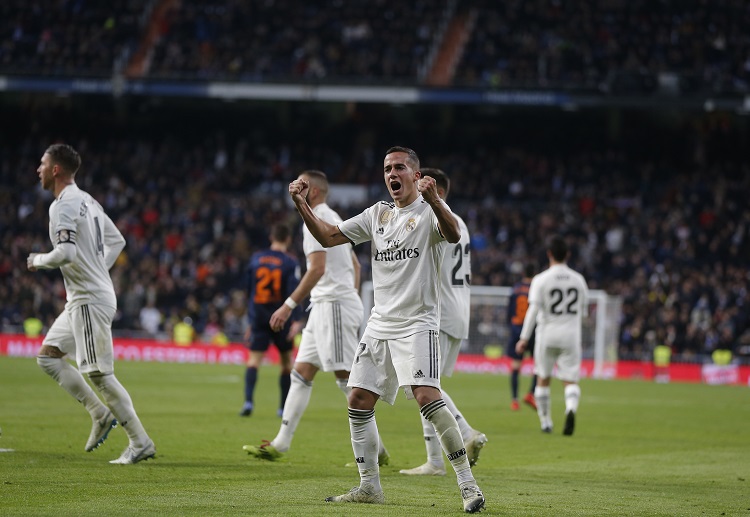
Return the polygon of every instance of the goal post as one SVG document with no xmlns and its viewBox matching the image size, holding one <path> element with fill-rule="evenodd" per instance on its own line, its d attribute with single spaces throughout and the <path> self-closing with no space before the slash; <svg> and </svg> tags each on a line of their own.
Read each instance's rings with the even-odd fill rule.
<svg viewBox="0 0 750 517">
<path fill-rule="evenodd" d="M 611 295 L 601 290 L 589 290 L 589 316 L 584 319 L 582 338 L 583 359 L 593 360 L 594 367 L 592 373 L 594 378 L 614 378 L 617 360 L 622 302 L 620 297 Z M 462 353 L 485 355 L 492 358 L 497 358 L 504 354 L 510 335 L 510 329 L 506 322 L 507 309 L 512 290 L 509 286 L 471 286 L 471 311 L 470 334 L 463 346 Z M 368 318 L 373 305 L 373 289 L 371 280 L 362 284 L 361 292 L 366 318 Z"/>
</svg>

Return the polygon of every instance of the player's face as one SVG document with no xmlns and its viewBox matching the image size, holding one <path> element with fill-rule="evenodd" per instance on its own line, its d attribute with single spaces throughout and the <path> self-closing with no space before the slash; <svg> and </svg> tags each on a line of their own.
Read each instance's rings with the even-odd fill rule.
<svg viewBox="0 0 750 517">
<path fill-rule="evenodd" d="M 384 162 L 384 180 L 390 194 L 397 206 L 401 207 L 406 206 L 415 200 L 418 194 L 416 187 L 416 183 L 420 176 L 419 171 L 414 170 L 411 162 L 407 153 L 401 152 L 396 152 L 386 155 Z"/>
<path fill-rule="evenodd" d="M 54 173 L 53 175 L 54 166 L 48 153 L 45 153 L 41 159 L 41 161 L 37 171 L 40 182 L 42 186 L 45 190 L 51 190 L 54 186 Z"/>
</svg>

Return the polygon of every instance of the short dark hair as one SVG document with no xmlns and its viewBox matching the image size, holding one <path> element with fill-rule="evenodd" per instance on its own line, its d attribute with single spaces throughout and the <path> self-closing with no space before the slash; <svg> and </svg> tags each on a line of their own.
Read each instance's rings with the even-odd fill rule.
<svg viewBox="0 0 750 517">
<path fill-rule="evenodd" d="M 527 263 L 524 267 L 524 276 L 527 278 L 531 278 L 535 275 L 536 271 L 536 267 L 535 265 L 531 263 Z"/>
<path fill-rule="evenodd" d="M 67 144 L 53 144 L 48 147 L 45 153 L 49 155 L 53 163 L 58 165 L 65 171 L 71 175 L 75 175 L 81 164 L 81 158 L 78 152 L 71 146 Z"/>
<path fill-rule="evenodd" d="M 408 158 L 412 163 L 414 169 L 419 170 L 420 162 L 418 157 L 415 151 L 409 148 L 401 146 L 393 146 L 386 151 L 386 156 L 393 153 L 400 152 L 408 154 Z"/>
<path fill-rule="evenodd" d="M 435 168 L 421 168 L 422 177 L 428 176 L 434 178 L 438 187 L 443 189 L 445 193 L 445 197 L 447 198 L 449 192 L 450 186 L 450 180 L 447 175 L 443 170 Z"/>
<path fill-rule="evenodd" d="M 547 245 L 547 249 L 551 254 L 554 259 L 559 262 L 564 262 L 567 258 L 569 249 L 567 244 L 564 238 L 560 235 L 553 235 L 548 238 Z"/>
<path fill-rule="evenodd" d="M 317 170 L 306 170 L 301 173 L 308 176 L 315 182 L 316 182 L 317 186 L 323 190 L 327 193 L 328 191 L 328 181 L 327 176 L 324 172 Z"/>
<path fill-rule="evenodd" d="M 291 231 L 289 226 L 283 223 L 275 223 L 271 228 L 270 237 L 273 242 L 285 242 L 289 239 L 291 235 Z"/>
</svg>

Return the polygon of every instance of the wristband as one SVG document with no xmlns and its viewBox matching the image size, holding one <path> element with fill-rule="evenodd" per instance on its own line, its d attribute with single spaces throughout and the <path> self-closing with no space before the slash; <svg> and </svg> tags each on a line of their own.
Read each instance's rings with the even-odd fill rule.
<svg viewBox="0 0 750 517">
<path fill-rule="evenodd" d="M 298 304 L 290 297 L 289 297 L 284 301 L 284 305 L 285 305 L 292 310 L 294 310 L 297 306 Z"/>
</svg>

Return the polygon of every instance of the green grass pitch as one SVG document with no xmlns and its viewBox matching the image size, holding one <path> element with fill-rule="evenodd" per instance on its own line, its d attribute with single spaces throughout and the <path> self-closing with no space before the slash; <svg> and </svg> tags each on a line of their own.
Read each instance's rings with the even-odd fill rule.
<svg viewBox="0 0 750 517">
<path fill-rule="evenodd" d="M 425 453 L 416 404 L 400 395 L 395 407 L 380 402 L 375 411 L 380 432 L 391 455 L 391 464 L 380 470 L 387 503 L 383 506 L 324 503 L 324 497 L 345 492 L 358 483 L 357 470 L 343 466 L 352 459 L 345 400 L 330 374 L 318 374 L 309 408 L 297 431 L 290 453 L 281 462 L 269 463 L 247 456 L 240 447 L 273 438 L 278 428 L 278 369 L 270 366 L 260 370 L 255 413 L 249 419 L 237 416 L 243 399 L 243 366 L 140 363 L 119 362 L 115 371 L 132 396 L 139 416 L 157 444 L 158 458 L 132 466 L 110 465 L 127 443 L 123 430 L 115 429 L 103 446 L 90 454 L 82 451 L 91 426 L 87 413 L 36 366 L 34 359 L 0 357 L 0 449 L 13 451 L 0 453 L 0 516 L 52 515 L 178 515 L 325 515 L 456 515 L 463 511 L 454 476 L 419 478 L 402 476 L 397 471 L 424 463 Z M 564 403 L 560 383 L 552 382 L 554 435 L 541 434 L 536 413 L 528 408 L 510 412 L 508 380 L 505 376 L 458 374 L 443 383 L 471 424 L 490 438 L 473 472 L 488 501 L 484 514 L 514 516 L 603 516 L 607 515 L 690 516 L 750 516 L 750 388 L 688 384 L 656 384 L 644 381 L 583 381 L 581 403 L 574 437 L 562 437 Z M 522 377 L 521 388 L 525 389 L 530 379 Z"/>
</svg>

